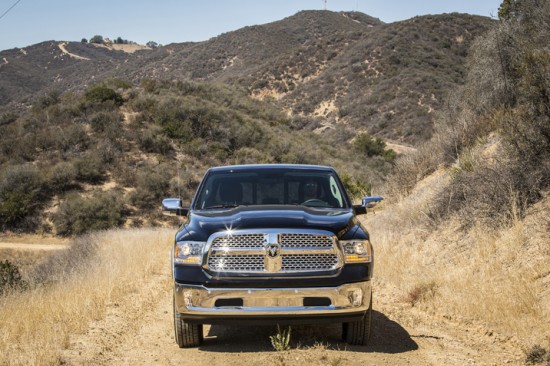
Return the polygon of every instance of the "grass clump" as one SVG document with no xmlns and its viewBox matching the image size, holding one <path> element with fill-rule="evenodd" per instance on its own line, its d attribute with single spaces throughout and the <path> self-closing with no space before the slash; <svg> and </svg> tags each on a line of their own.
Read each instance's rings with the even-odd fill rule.
<svg viewBox="0 0 550 366">
<path fill-rule="evenodd" d="M 286 328 L 288 329 L 281 330 L 279 325 L 277 325 L 277 332 L 276 334 L 269 337 L 272 345 L 274 349 L 278 352 L 284 351 L 290 349 L 289 345 L 291 337 L 291 327 Z"/>
</svg>

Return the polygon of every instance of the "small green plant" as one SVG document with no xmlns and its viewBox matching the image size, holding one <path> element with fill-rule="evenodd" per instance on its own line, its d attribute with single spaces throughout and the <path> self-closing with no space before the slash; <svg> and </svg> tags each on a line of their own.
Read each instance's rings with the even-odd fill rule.
<svg viewBox="0 0 550 366">
<path fill-rule="evenodd" d="M 270 336 L 270 340 L 273 347 L 277 352 L 288 350 L 291 337 L 291 327 L 289 327 L 285 330 L 281 331 L 280 327 L 281 326 L 277 325 L 277 332 L 274 336 Z"/>
</svg>

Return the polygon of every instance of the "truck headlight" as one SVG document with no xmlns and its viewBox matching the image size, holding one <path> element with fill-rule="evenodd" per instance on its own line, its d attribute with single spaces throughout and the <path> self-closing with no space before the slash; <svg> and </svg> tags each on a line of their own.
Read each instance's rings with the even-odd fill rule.
<svg viewBox="0 0 550 366">
<path fill-rule="evenodd" d="M 342 248 L 344 253 L 345 263 L 368 263 L 372 262 L 372 254 L 370 242 L 367 240 L 350 240 L 348 241 L 341 241 Z"/>
<path fill-rule="evenodd" d="M 174 262 L 177 263 L 191 265 L 200 265 L 202 262 L 203 254 L 203 250 L 206 244 L 205 242 L 187 241 L 183 241 L 181 242 L 177 242 L 174 251 Z"/>
</svg>

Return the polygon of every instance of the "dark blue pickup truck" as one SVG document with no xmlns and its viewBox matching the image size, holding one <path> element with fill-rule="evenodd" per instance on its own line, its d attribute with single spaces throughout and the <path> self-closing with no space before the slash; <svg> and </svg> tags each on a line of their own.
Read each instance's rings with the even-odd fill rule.
<svg viewBox="0 0 550 366">
<path fill-rule="evenodd" d="M 175 337 L 179 347 L 197 347 L 203 340 L 203 324 L 282 324 L 336 322 L 343 324 L 343 337 L 349 344 L 366 345 L 370 335 L 372 304 L 373 249 L 367 232 L 357 218 L 383 197 L 365 197 L 361 205 L 353 205 L 334 169 L 330 167 L 305 165 L 244 165 L 211 168 L 206 173 L 189 207 L 184 207 L 180 199 L 170 198 L 163 200 L 163 212 L 183 216 L 187 219 L 176 234 L 172 257 L 174 288 L 174 309 Z"/>
</svg>

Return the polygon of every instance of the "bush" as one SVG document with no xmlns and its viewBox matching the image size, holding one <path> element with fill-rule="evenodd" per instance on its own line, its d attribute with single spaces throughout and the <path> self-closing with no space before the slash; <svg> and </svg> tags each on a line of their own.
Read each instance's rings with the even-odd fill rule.
<svg viewBox="0 0 550 366">
<path fill-rule="evenodd" d="M 19 290 L 23 289 L 27 287 L 27 283 L 22 277 L 17 266 L 7 260 L 0 263 L 0 295 L 3 295 L 8 292 L 14 290 Z"/>
<path fill-rule="evenodd" d="M 381 156 L 387 161 L 392 162 L 396 159 L 396 154 L 392 149 L 386 150 L 386 144 L 383 140 L 378 137 L 374 138 L 369 135 L 365 133 L 362 133 L 357 136 L 353 142 L 353 146 L 358 152 L 367 156 L 368 157 Z"/>
<path fill-rule="evenodd" d="M 115 131 L 119 134 L 120 133 L 122 117 L 117 111 L 100 111 L 92 116 L 90 119 L 90 123 L 93 130 L 98 133 L 105 132 L 110 130 Z"/>
<path fill-rule="evenodd" d="M 89 198 L 72 195 L 67 196 L 60 206 L 58 211 L 52 215 L 52 218 L 57 234 L 66 236 L 73 235 L 81 235 L 89 231 L 103 230 L 119 226 L 124 223 L 124 203 L 115 193 L 99 192 Z"/>
<path fill-rule="evenodd" d="M 166 172 L 170 170 L 164 166 L 160 166 L 155 169 L 149 169 L 139 172 L 136 180 L 137 184 L 136 188 L 136 192 L 132 195 L 131 202 L 139 208 L 146 208 L 150 209 L 158 206 L 162 199 L 169 193 L 170 181 L 171 175 Z"/>
<path fill-rule="evenodd" d="M 97 84 L 90 87 L 86 90 L 85 94 L 85 98 L 88 102 L 95 103 L 101 103 L 111 101 L 116 105 L 122 105 L 124 100 L 121 95 L 114 90 L 109 88 L 102 84 Z"/>
<path fill-rule="evenodd" d="M 100 157 L 96 155 L 88 154 L 87 156 L 78 159 L 73 162 L 75 168 L 77 173 L 75 178 L 80 181 L 94 184 L 99 183 L 103 180 L 104 176 L 104 166 L 102 161 Z"/>
<path fill-rule="evenodd" d="M 152 153 L 156 153 L 160 154 L 164 156 L 168 155 L 172 150 L 171 140 L 160 132 L 156 130 L 148 130 L 138 136 L 138 140 L 141 148 L 146 152 Z"/>
<path fill-rule="evenodd" d="M 371 189 L 370 185 L 366 182 L 360 181 L 362 180 L 357 180 L 352 177 L 346 173 L 340 174 L 340 178 L 346 190 L 350 196 L 351 200 L 361 199 L 366 196 L 370 195 Z"/>
<path fill-rule="evenodd" d="M 4 229 L 15 228 L 26 218 L 34 214 L 40 205 L 42 197 L 41 190 L 43 182 L 42 177 L 38 169 L 31 165 L 18 165 L 16 166 L 10 166 L 0 173 L 0 226 Z"/>
<path fill-rule="evenodd" d="M 50 189 L 54 192 L 62 192 L 68 190 L 74 186 L 77 175 L 77 170 L 74 165 L 68 162 L 60 162 L 51 168 L 48 174 L 47 183 Z"/>
</svg>

